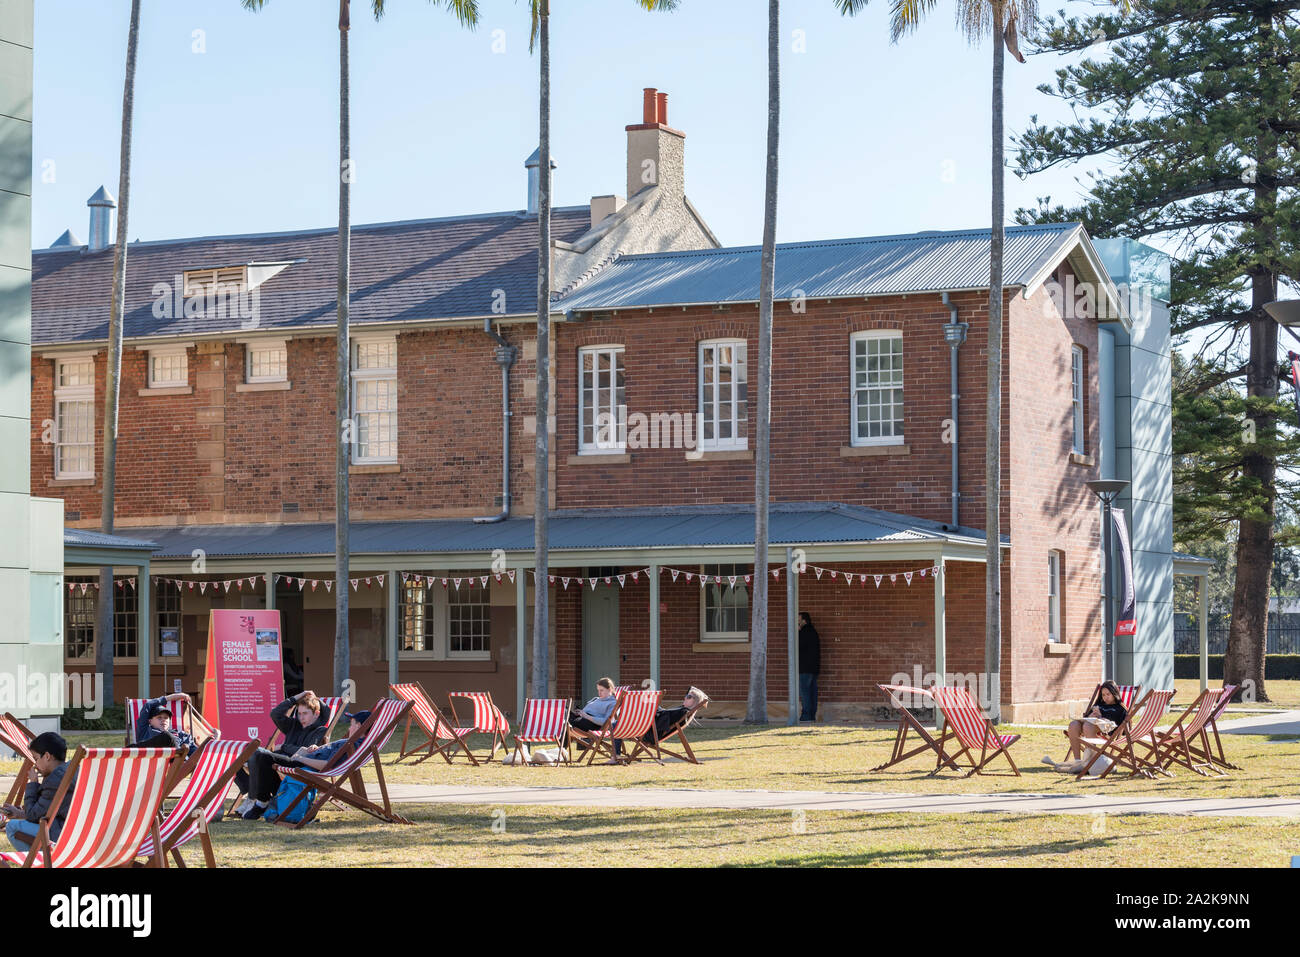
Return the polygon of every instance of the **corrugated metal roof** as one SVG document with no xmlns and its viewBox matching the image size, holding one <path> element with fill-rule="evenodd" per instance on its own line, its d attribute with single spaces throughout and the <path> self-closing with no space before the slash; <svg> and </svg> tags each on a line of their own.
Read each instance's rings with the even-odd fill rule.
<svg viewBox="0 0 1300 957">
<path fill-rule="evenodd" d="M 801 293 L 807 298 L 831 298 L 988 287 L 990 265 L 990 229 L 922 233 L 777 245 L 775 299 L 789 301 Z M 753 302 L 759 300 L 760 247 L 754 246 L 620 256 L 556 304 L 569 311 L 729 302 Z M 1028 285 L 1054 257 L 1068 249 L 1082 226 L 1071 223 L 1006 227 L 1003 279 L 1008 286 Z"/>
<path fill-rule="evenodd" d="M 64 528 L 64 548 L 79 547 L 102 549 L 152 550 L 157 548 L 157 542 L 150 540 L 143 540 L 107 534 L 86 529 Z"/>
<path fill-rule="evenodd" d="M 617 510 L 564 510 L 552 514 L 549 530 L 551 552 L 603 549 L 671 547 L 718 547 L 752 545 L 754 520 L 752 506 L 729 505 Z M 940 524 L 907 516 L 835 503 L 782 503 L 771 506 L 770 541 L 775 546 L 810 544 L 872 542 L 983 541 L 982 533 L 973 530 L 947 531 Z M 533 519 L 520 517 L 495 524 L 476 524 L 471 520 L 421 520 L 353 523 L 349 531 L 353 555 L 416 553 L 529 552 L 533 549 Z M 334 554 L 334 526 L 324 523 L 265 525 L 215 525 L 138 529 L 160 544 L 154 560 L 190 557 L 194 548 L 202 548 L 208 558 L 324 556 Z"/>
</svg>

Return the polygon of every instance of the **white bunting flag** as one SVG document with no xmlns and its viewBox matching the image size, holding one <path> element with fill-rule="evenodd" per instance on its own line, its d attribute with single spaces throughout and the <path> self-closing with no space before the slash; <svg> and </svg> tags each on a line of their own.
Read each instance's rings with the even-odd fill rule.
<svg viewBox="0 0 1300 957">
<path fill-rule="evenodd" d="M 566 591 L 572 577 L 562 577 L 561 580 L 562 586 Z"/>
<path fill-rule="evenodd" d="M 851 573 L 844 573 L 844 581 L 846 585 L 851 586 L 853 583 L 854 575 Z"/>
<path fill-rule="evenodd" d="M 699 575 L 699 580 L 701 588 L 705 588 L 708 582 L 708 577 L 703 574 Z M 689 574 L 688 579 L 689 581 Z"/>
<path fill-rule="evenodd" d="M 679 569 L 672 568 L 670 570 L 671 576 L 671 580 L 675 583 L 680 573 Z M 689 574 L 686 579 L 689 580 Z"/>
<path fill-rule="evenodd" d="M 617 577 L 618 583 L 619 581 L 620 588 L 625 587 L 626 574 L 619 574 Z"/>
<path fill-rule="evenodd" d="M 377 581 L 382 588 L 384 584 L 384 575 L 377 576 Z"/>
<path fill-rule="evenodd" d="M 822 577 L 823 570 L 821 567 L 814 566 L 815 573 L 818 580 Z"/>
<path fill-rule="evenodd" d="M 873 575 L 875 588 L 879 588 L 882 581 L 883 575 Z"/>
<path fill-rule="evenodd" d="M 507 570 L 508 579 L 513 583 L 515 580 L 515 570 L 511 569 Z"/>
<path fill-rule="evenodd" d="M 598 583 L 597 578 L 592 578 L 587 580 L 590 585 L 591 589 L 594 591 Z"/>
<path fill-rule="evenodd" d="M 223 584 L 225 593 L 228 593 L 231 587 L 231 581 L 225 581 L 221 584 Z"/>
<path fill-rule="evenodd" d="M 734 588 L 737 580 L 737 576 L 733 575 L 728 576 L 728 582 L 730 587 Z"/>
<path fill-rule="evenodd" d="M 897 573 L 889 575 L 891 583 L 896 583 L 897 577 Z"/>
<path fill-rule="evenodd" d="M 207 581 L 201 581 L 199 584 L 201 594 L 205 593 L 206 585 L 208 584 Z"/>
<path fill-rule="evenodd" d="M 332 590 L 332 586 L 333 580 L 324 580 L 324 584 L 328 592 Z"/>
<path fill-rule="evenodd" d="M 458 590 L 460 586 L 462 579 L 458 577 L 453 577 L 452 580 L 454 587 Z"/>
<path fill-rule="evenodd" d="M 907 585 L 910 586 L 913 575 L 913 573 L 909 571 L 904 573 L 905 580 Z"/>
</svg>

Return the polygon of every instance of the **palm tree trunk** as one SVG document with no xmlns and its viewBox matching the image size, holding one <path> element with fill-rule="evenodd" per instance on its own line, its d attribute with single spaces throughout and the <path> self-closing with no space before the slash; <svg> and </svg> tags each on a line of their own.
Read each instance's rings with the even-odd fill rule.
<svg viewBox="0 0 1300 957">
<path fill-rule="evenodd" d="M 1005 7 L 1001 4 L 994 4 L 992 111 L 992 207 L 990 282 L 988 310 L 987 420 L 986 429 L 986 626 L 985 637 L 986 705 L 990 719 L 996 721 L 1000 718 L 1001 604 L 1001 569 L 1000 536 L 1003 296 L 1004 198 L 1003 96 L 1004 64 L 1003 32 Z"/>
<path fill-rule="evenodd" d="M 754 723 L 767 723 L 768 561 L 770 470 L 770 431 L 772 343 L 778 167 L 780 89 L 779 54 L 779 0 L 769 0 L 768 47 L 768 115 L 764 220 L 761 260 L 759 317 L 759 358 L 757 390 L 755 444 L 755 556 L 753 572 L 753 613 L 751 617 L 751 658 L 746 721 Z"/>
<path fill-rule="evenodd" d="M 549 570 L 548 537 L 549 481 L 549 301 L 551 282 L 550 258 L 551 252 L 550 221 L 551 206 L 549 12 L 549 0 L 542 0 L 539 7 L 540 78 L 538 200 L 539 231 L 538 254 L 536 377 L 537 389 L 535 468 L 535 585 L 533 641 L 532 696 L 546 698 L 549 694 Z M 519 636 L 521 649 L 524 636 Z"/>
<path fill-rule="evenodd" d="M 356 427 L 350 416 L 350 342 L 349 319 L 350 271 L 350 185 L 352 177 L 350 155 L 349 0 L 340 0 L 339 16 L 340 124 L 339 213 L 337 282 L 337 363 L 336 406 L 338 425 L 336 448 L 336 565 L 335 588 L 336 623 L 333 676 L 333 687 L 336 693 L 344 693 L 350 670 L 349 605 L 349 473 L 351 444 L 357 440 Z"/>
<path fill-rule="evenodd" d="M 122 348 L 130 182 L 131 142 L 140 11 L 140 0 L 132 0 L 123 99 L 119 168 L 118 214 L 113 267 L 112 299 L 110 306 L 109 339 L 106 360 L 105 410 L 103 430 L 103 477 L 101 527 L 105 534 L 114 533 L 116 451 Z M 112 566 L 100 568 L 95 644 L 96 672 L 103 677 L 103 700 L 113 702 L 114 614 L 115 596 Z"/>
</svg>

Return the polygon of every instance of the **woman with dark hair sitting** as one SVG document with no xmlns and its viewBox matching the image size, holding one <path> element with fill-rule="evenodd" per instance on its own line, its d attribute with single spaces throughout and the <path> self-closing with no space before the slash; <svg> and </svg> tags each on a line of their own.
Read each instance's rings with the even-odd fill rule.
<svg viewBox="0 0 1300 957">
<path fill-rule="evenodd" d="M 1047 756 L 1042 759 L 1044 763 L 1063 773 L 1078 774 L 1094 752 L 1081 740 L 1085 737 L 1106 737 L 1128 718 L 1128 712 L 1122 703 L 1119 690 L 1114 681 L 1106 680 L 1100 687 L 1096 703 L 1083 717 L 1072 721 L 1067 730 L 1070 743 L 1069 761 L 1059 763 Z M 1092 771 L 1098 775 L 1110 764 L 1104 757 L 1093 764 Z"/>
</svg>

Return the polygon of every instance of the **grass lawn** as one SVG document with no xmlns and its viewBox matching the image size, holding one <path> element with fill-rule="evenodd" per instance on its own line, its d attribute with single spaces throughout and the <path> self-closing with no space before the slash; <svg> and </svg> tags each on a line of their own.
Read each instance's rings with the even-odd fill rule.
<svg viewBox="0 0 1300 957">
<path fill-rule="evenodd" d="M 604 810 L 577 808 L 403 805 L 401 812 L 416 823 L 412 826 L 382 824 L 362 814 L 325 811 L 317 822 L 298 832 L 260 822 L 222 822 L 213 826 L 212 836 L 218 863 L 223 866 L 473 866 L 489 864 L 495 867 L 733 865 L 909 866 L 1176 867 L 1204 864 L 1206 848 L 1231 847 L 1233 853 L 1213 858 L 1240 866 L 1285 867 L 1300 847 L 1300 822 L 1263 819 L 1218 819 L 1137 815 L 1103 816 L 980 814 L 974 817 L 811 811 L 801 818 L 784 811 L 625 809 L 613 815 Z M 192 867 L 202 863 L 197 848 L 184 856 Z"/>
</svg>

